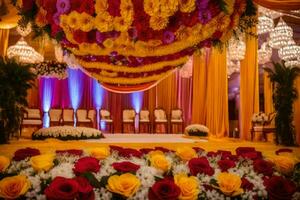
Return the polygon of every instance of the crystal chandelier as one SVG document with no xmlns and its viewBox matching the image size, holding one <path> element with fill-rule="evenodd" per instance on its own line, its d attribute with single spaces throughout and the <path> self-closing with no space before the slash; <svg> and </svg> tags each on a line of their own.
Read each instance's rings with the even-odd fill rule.
<svg viewBox="0 0 300 200">
<path fill-rule="evenodd" d="M 264 15 L 270 18 L 275 19 L 281 17 L 283 14 L 279 12 L 265 8 L 266 7 L 259 6 L 258 9 L 259 14 Z"/>
<path fill-rule="evenodd" d="M 258 60 L 259 64 L 264 64 L 270 61 L 272 54 L 272 49 L 269 45 L 268 42 L 264 42 L 261 46 L 261 47 L 258 51 Z"/>
<path fill-rule="evenodd" d="M 282 19 L 281 17 L 277 25 L 270 33 L 270 45 L 272 48 L 279 49 L 287 45 L 289 40 L 291 39 L 293 35 L 293 31 L 291 27 L 286 24 Z"/>
<path fill-rule="evenodd" d="M 274 27 L 274 22 L 272 18 L 265 15 L 261 15 L 263 16 L 258 17 L 258 27 L 257 25 L 258 30 L 258 34 L 262 34 L 270 32 Z"/>
<path fill-rule="evenodd" d="M 227 75 L 229 79 L 232 74 L 240 71 L 240 61 L 235 61 L 228 59 L 227 60 Z"/>
<path fill-rule="evenodd" d="M 300 60 L 298 59 L 299 60 L 294 60 L 286 61 L 285 64 L 286 67 L 300 67 Z"/>
<path fill-rule="evenodd" d="M 287 45 L 283 47 L 278 50 L 278 54 L 280 58 L 286 61 L 296 60 L 298 56 L 300 53 L 300 46 L 296 45 L 295 41 L 292 39 L 290 40 L 289 40 Z"/>
<path fill-rule="evenodd" d="M 190 57 L 190 58 L 186 64 L 181 68 L 179 72 L 180 76 L 180 77 L 184 78 L 188 78 L 192 77 L 193 71 L 193 57 Z"/>
<path fill-rule="evenodd" d="M 246 46 L 246 45 L 244 41 L 244 37 L 242 36 L 241 36 L 237 39 L 236 39 L 232 37 L 229 41 L 228 52 L 228 56 L 230 60 L 243 60 L 245 56 Z"/>
<path fill-rule="evenodd" d="M 17 60 L 21 63 L 26 63 L 30 64 L 42 62 L 44 59 L 44 57 L 33 49 L 34 48 L 30 47 L 24 39 L 24 37 L 28 35 L 31 31 L 31 27 L 29 26 L 28 26 L 24 28 L 19 27 L 17 28 L 17 32 L 22 36 L 18 42 L 14 45 L 9 47 L 7 51 L 7 57 L 10 58 L 17 58 Z"/>
</svg>

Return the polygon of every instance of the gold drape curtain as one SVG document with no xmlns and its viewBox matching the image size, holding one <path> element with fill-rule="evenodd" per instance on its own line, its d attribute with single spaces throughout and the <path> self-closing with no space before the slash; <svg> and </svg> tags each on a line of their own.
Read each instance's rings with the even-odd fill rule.
<svg viewBox="0 0 300 200">
<path fill-rule="evenodd" d="M 300 1 L 298 0 L 254 0 L 254 2 L 261 6 L 271 9 L 276 10 L 285 10 L 287 11 L 300 9 Z"/>
<path fill-rule="evenodd" d="M 3 57 L 6 55 L 7 47 L 8 47 L 9 35 L 9 29 L 0 29 L 0 56 Z"/>
<path fill-rule="evenodd" d="M 300 77 L 298 77 L 295 82 L 295 86 L 297 89 L 299 98 L 298 96 L 298 98 L 295 102 L 294 107 L 294 123 L 296 131 L 296 140 L 299 145 L 300 143 Z"/>
<path fill-rule="evenodd" d="M 258 64 L 258 57 L 257 53 L 258 49 L 258 42 L 257 38 L 250 36 L 246 36 L 246 52 L 244 60 L 241 61 L 240 78 L 240 138 L 245 139 L 250 139 L 251 120 L 254 113 L 259 112 L 259 87 Z M 253 31 L 256 32 L 255 28 L 253 28 Z"/>
<path fill-rule="evenodd" d="M 275 111 L 274 109 L 272 96 L 273 90 L 272 86 L 272 82 L 271 82 L 267 72 L 264 72 L 264 76 L 263 74 L 264 80 L 264 112 L 267 114 L 273 113 Z"/>
</svg>

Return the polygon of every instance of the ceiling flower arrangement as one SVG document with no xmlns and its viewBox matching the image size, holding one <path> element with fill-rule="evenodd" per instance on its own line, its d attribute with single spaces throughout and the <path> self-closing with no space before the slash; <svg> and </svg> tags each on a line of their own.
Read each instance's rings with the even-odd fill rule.
<svg viewBox="0 0 300 200">
<path fill-rule="evenodd" d="M 123 91 L 145 89 L 150 87 L 171 73 L 178 67 L 183 65 L 194 51 L 203 47 L 226 42 L 238 27 L 244 29 L 252 25 L 248 17 L 256 13 L 251 0 L 131 0 L 84 0 L 23 0 L 23 5 L 20 12 L 22 16 L 21 24 L 32 23 L 34 31 L 38 34 L 46 33 L 57 40 L 62 47 L 74 55 L 77 61 L 84 69 L 88 73 L 108 88 L 116 88 Z"/>
</svg>

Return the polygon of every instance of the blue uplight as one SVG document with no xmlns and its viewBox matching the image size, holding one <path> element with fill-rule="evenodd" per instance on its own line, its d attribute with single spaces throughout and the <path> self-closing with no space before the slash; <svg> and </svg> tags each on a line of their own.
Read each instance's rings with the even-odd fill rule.
<svg viewBox="0 0 300 200">
<path fill-rule="evenodd" d="M 49 111 L 51 107 L 52 98 L 53 96 L 53 92 L 54 82 L 55 80 L 51 78 L 43 78 L 41 79 L 41 83 L 42 89 L 41 87 L 42 93 L 42 101 L 41 99 L 42 105 L 42 109 L 44 113 L 43 120 L 43 127 L 48 127 L 50 126 L 50 122 Z"/>
<path fill-rule="evenodd" d="M 103 101 L 104 90 L 98 82 L 98 81 L 94 79 L 93 82 L 92 86 L 93 96 L 93 102 L 95 109 L 96 107 L 97 115 L 97 126 L 99 129 L 99 123 L 100 119 L 99 114 L 99 110 L 101 109 Z M 105 124 L 104 122 L 100 124 L 101 130 L 104 130 L 105 126 Z"/>
<path fill-rule="evenodd" d="M 137 113 L 139 113 L 142 107 L 143 98 L 143 94 L 145 93 L 141 92 L 134 92 L 136 93 L 132 93 L 131 96 L 132 100 L 131 98 L 132 101 L 131 101 L 136 112 Z"/>
</svg>

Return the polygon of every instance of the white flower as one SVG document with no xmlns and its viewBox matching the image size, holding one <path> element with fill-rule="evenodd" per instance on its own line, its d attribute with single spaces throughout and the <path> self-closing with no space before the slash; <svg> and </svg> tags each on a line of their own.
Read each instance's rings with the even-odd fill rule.
<svg viewBox="0 0 300 200">
<path fill-rule="evenodd" d="M 73 172 L 74 165 L 72 164 L 74 163 L 61 163 L 50 170 L 49 173 L 51 175 L 52 179 L 53 179 L 58 176 L 61 176 L 67 178 L 73 178 L 75 176 Z"/>
</svg>

